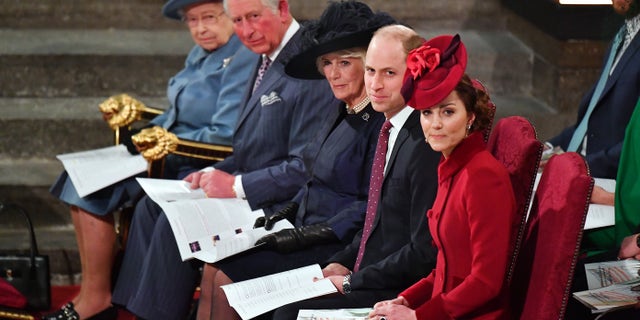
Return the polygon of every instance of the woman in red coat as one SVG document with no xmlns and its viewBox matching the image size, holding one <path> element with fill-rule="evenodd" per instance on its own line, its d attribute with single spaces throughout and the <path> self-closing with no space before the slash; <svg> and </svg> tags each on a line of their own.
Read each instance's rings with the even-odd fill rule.
<svg viewBox="0 0 640 320">
<path fill-rule="evenodd" d="M 427 143 L 435 150 L 443 153 L 438 172 L 438 191 L 434 205 L 427 215 L 434 244 L 439 249 L 436 267 L 431 274 L 403 292 L 395 299 L 376 303 L 369 319 L 508 319 L 508 310 L 505 277 L 509 255 L 510 231 L 516 208 L 508 172 L 485 148 L 482 131 L 490 125 L 488 97 L 484 91 L 476 89 L 468 76 L 464 74 L 467 59 L 464 45 L 457 36 L 440 36 L 426 42 L 408 55 L 403 93 L 409 105 L 421 111 L 421 123 Z"/>
</svg>

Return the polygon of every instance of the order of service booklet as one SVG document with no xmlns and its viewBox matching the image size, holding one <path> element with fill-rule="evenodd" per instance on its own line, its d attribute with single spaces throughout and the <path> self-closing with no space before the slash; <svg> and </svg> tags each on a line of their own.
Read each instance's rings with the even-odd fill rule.
<svg viewBox="0 0 640 320">
<path fill-rule="evenodd" d="M 611 261 L 585 264 L 585 268 L 589 290 L 573 293 L 573 297 L 591 309 L 593 313 L 601 313 L 616 308 L 621 308 L 630 307 L 638 303 L 640 279 L 638 272 L 640 269 L 640 261 L 633 259 L 627 259 L 623 260 Z"/>
<path fill-rule="evenodd" d="M 99 149 L 57 155 L 57 158 L 61 161 L 71 180 L 79 196 L 83 197 L 125 179 L 143 172 L 147 169 L 147 161 L 140 155 L 131 155 L 123 144 Z"/>
<path fill-rule="evenodd" d="M 191 189 L 188 182 L 181 180 L 177 180 L 142 178 L 136 178 L 148 196 L 162 208 L 169 222 L 173 232 L 183 261 L 193 258 L 212 263 L 235 254 L 254 248 L 257 240 L 263 236 L 287 228 L 294 227 L 286 220 L 277 221 L 272 230 L 268 231 L 263 227 L 253 229 L 255 219 L 264 215 L 262 210 L 252 211 L 247 201 L 239 199 L 225 199 L 207 198 L 202 189 Z"/>
<path fill-rule="evenodd" d="M 352 309 L 300 309 L 296 320 L 368 320 L 368 315 L 373 308 L 356 308 Z"/>
<path fill-rule="evenodd" d="M 590 203 L 588 209 L 588 211 L 583 230 L 586 230 L 615 225 L 615 211 L 614 206 L 597 204 Z M 594 178 L 594 185 L 601 187 L 607 191 L 611 192 L 615 192 L 616 180 L 610 179 Z M 535 181 L 533 193 L 537 188 L 538 184 L 541 177 L 541 173 L 538 173 Z M 531 210 L 531 205 L 528 209 Z M 531 198 L 533 202 L 533 195 Z"/>
<path fill-rule="evenodd" d="M 274 274 L 221 286 L 224 291 L 230 306 L 234 308 L 243 320 L 250 319 L 267 312 L 287 304 L 337 292 L 337 290 L 333 284 L 329 279 L 323 278 L 322 271 L 318 264 L 307 266 Z"/>
</svg>

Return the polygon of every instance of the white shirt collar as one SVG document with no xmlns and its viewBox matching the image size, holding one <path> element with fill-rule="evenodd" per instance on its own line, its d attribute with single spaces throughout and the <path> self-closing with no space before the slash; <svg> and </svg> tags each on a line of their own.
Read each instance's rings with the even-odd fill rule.
<svg viewBox="0 0 640 320">
<path fill-rule="evenodd" d="M 403 109 L 396 114 L 390 119 L 388 119 L 392 124 L 393 126 L 392 131 L 396 131 L 400 129 L 405 123 L 413 111 L 414 110 L 412 107 L 406 106 Z"/>
<path fill-rule="evenodd" d="M 396 114 L 390 119 L 387 120 L 391 121 L 392 127 L 389 133 L 389 138 L 385 162 L 385 173 L 387 168 L 386 168 L 389 161 L 396 141 L 398 136 L 399 132 L 406 122 L 410 116 L 414 109 L 406 105 L 403 109 Z"/>
<path fill-rule="evenodd" d="M 269 57 L 271 61 L 275 61 L 277 57 L 284 47 L 298 30 L 300 29 L 300 26 L 298 22 L 294 19 L 293 19 L 284 36 L 278 47 L 270 54 L 267 56 Z"/>
</svg>

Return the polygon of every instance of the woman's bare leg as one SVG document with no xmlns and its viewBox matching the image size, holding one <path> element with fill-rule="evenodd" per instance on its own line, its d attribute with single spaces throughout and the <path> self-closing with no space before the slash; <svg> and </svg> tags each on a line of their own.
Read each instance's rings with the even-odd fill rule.
<svg viewBox="0 0 640 320">
<path fill-rule="evenodd" d="M 78 228 L 80 235 L 78 238 L 80 239 L 79 247 L 82 252 L 81 256 L 83 260 L 82 269 L 82 278 L 80 294 L 74 307 L 82 319 L 92 316 L 101 311 L 107 308 L 111 305 L 111 276 L 115 255 L 115 245 L 116 235 L 114 227 L 114 219 L 112 213 L 105 216 L 98 216 L 78 208 L 77 215 Z"/>
<path fill-rule="evenodd" d="M 212 315 L 211 319 L 220 320 L 236 320 L 241 319 L 235 311 L 229 304 L 225 294 L 221 286 L 233 283 L 233 281 L 222 271 L 220 270 L 215 273 L 215 280 L 213 290 L 213 294 Z"/>
<path fill-rule="evenodd" d="M 203 269 L 203 273 L 200 285 L 200 295 L 197 313 L 197 320 L 206 320 L 211 319 L 212 314 L 213 294 L 216 273 L 220 270 L 211 264 L 205 264 Z"/>
<path fill-rule="evenodd" d="M 79 220 L 79 208 L 75 206 L 71 206 L 70 211 L 71 219 L 73 223 L 78 249 L 81 266 L 81 271 L 85 269 L 86 261 L 86 257 L 84 253 L 85 252 L 84 247 L 84 242 L 82 236 L 82 227 Z M 75 305 L 79 304 L 80 294 L 77 295 L 70 301 Z"/>
</svg>

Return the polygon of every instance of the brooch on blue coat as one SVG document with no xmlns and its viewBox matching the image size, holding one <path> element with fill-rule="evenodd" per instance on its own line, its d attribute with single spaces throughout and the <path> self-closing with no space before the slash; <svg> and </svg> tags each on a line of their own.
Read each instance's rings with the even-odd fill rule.
<svg viewBox="0 0 640 320">
<path fill-rule="evenodd" d="M 234 57 L 233 56 L 223 59 L 223 62 L 222 67 L 225 68 L 228 66 L 232 59 Z"/>
</svg>

